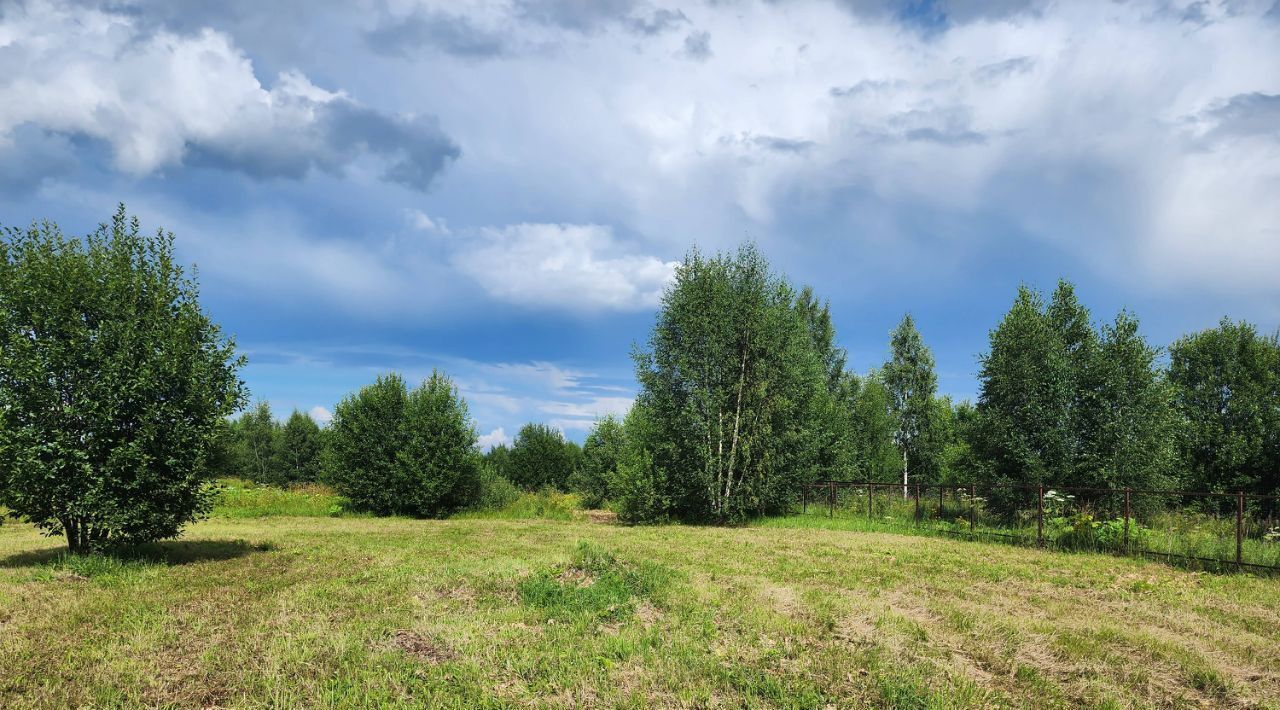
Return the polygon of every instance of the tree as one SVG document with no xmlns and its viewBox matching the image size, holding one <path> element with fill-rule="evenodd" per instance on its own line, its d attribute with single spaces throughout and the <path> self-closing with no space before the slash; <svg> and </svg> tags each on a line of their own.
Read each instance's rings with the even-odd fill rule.
<svg viewBox="0 0 1280 710">
<path fill-rule="evenodd" d="M 410 393 L 404 380 L 395 373 L 383 376 L 337 405 L 329 432 L 331 457 L 327 478 L 356 508 L 382 515 L 439 516 L 465 506 L 475 495 L 480 457 L 475 448 L 477 437 L 465 403 L 445 374 L 435 371 L 424 383 Z"/>
<path fill-rule="evenodd" d="M 664 522 L 669 518 L 672 507 L 670 496 L 672 489 L 664 470 L 655 464 L 655 451 L 658 459 L 668 460 L 673 458 L 672 443 L 663 439 L 652 414 L 643 403 L 638 401 L 631 408 L 623 422 L 623 443 L 615 476 L 609 486 L 620 521 L 629 523 L 648 524 Z"/>
<path fill-rule="evenodd" d="M 211 503 L 208 460 L 223 419 L 242 405 L 246 391 L 237 374 L 244 361 L 199 304 L 197 284 L 175 260 L 173 233 L 144 234 L 122 204 L 110 221 L 82 240 L 65 237 L 51 222 L 4 231 L 0 244 L 0 504 L 52 535 L 64 534 L 72 552 L 173 537 L 207 511 Z"/>
<path fill-rule="evenodd" d="M 1241 490 L 1261 494 L 1280 493 L 1280 343 L 1275 335 L 1261 336 L 1253 325 L 1223 318 L 1217 327 L 1187 336 L 1171 345 L 1169 377 L 1173 387 L 1175 409 L 1182 422 L 1182 434 L 1178 443 L 1180 466 L 1186 471 L 1184 485 L 1198 490 L 1225 491 Z"/>
<path fill-rule="evenodd" d="M 1083 443 L 1082 463 L 1075 468 L 1081 475 L 1079 483 L 1086 487 L 1162 489 L 1169 486 L 1175 451 L 1173 444 L 1176 432 L 1171 403 L 1171 389 L 1156 365 L 1158 351 L 1148 345 L 1138 332 L 1138 321 L 1123 310 L 1112 323 L 1103 327 L 1090 373 L 1093 412 L 1087 415 L 1092 427 Z"/>
<path fill-rule="evenodd" d="M 979 463 L 977 478 L 989 487 L 1018 485 L 1033 486 L 1062 480 L 1069 439 L 1069 406 L 1073 395 L 1070 368 L 1058 332 L 1046 314 L 1041 295 L 1022 285 L 1010 310 L 990 336 L 990 351 L 981 359 L 980 392 L 972 443 L 975 456 Z M 989 495 L 990 507 L 1001 515 L 1012 516 L 1019 506 L 1026 504 L 1028 495 L 1013 490 L 992 488 Z"/>
<path fill-rule="evenodd" d="M 471 421 L 467 404 L 459 394 L 452 380 L 441 372 L 433 370 L 432 374 L 417 388 L 410 392 L 405 403 L 403 419 L 403 447 L 397 454 L 395 469 L 402 497 L 401 510 L 408 514 L 420 517 L 435 517 L 463 508 L 477 495 L 480 455 L 476 448 L 478 436 Z"/>
<path fill-rule="evenodd" d="M 526 490 L 534 491 L 546 488 L 566 490 L 574 468 L 574 457 L 560 430 L 545 424 L 531 423 L 522 427 L 513 443 L 507 462 L 507 476 L 516 485 Z"/>
<path fill-rule="evenodd" d="M 929 427 L 933 413 L 933 400 L 936 390 L 936 379 L 932 354 L 924 344 L 911 316 L 907 314 L 891 334 L 891 360 L 885 363 L 883 370 L 884 383 L 890 396 L 890 409 L 895 423 L 894 439 L 901 453 L 903 496 L 908 496 L 908 465 L 910 457 L 920 458 L 922 447 L 929 435 Z"/>
<path fill-rule="evenodd" d="M 900 466 L 894 435 L 896 426 L 890 408 L 890 396 L 885 386 L 881 373 L 874 370 L 861 378 L 850 375 L 845 397 L 846 405 L 850 413 L 850 435 L 855 456 L 854 471 L 855 477 L 877 482 L 893 480 Z"/>
<path fill-rule="evenodd" d="M 282 481 L 288 483 L 317 481 L 320 475 L 320 462 L 323 445 L 323 432 L 317 423 L 307 414 L 295 409 L 279 432 L 277 457 Z"/>
<path fill-rule="evenodd" d="M 280 484 L 286 482 L 280 455 L 280 443 L 281 427 L 275 419 L 268 402 L 260 401 L 253 408 L 246 411 L 232 425 L 233 440 L 232 451 L 238 474 L 258 482 Z"/>
<path fill-rule="evenodd" d="M 583 505 L 590 508 L 600 507 L 611 498 L 610 484 L 616 477 L 625 444 L 622 423 L 611 414 L 597 420 L 587 435 L 582 450 L 582 463 L 575 471 L 571 487 L 581 495 Z"/>
<path fill-rule="evenodd" d="M 637 400 L 647 424 L 640 432 L 655 439 L 638 442 L 654 473 L 647 478 L 665 486 L 652 497 L 671 506 L 665 514 L 688 520 L 735 521 L 751 515 L 782 511 L 799 495 L 800 486 L 820 475 L 821 419 L 833 411 L 827 372 L 793 288 L 773 272 L 753 245 L 744 245 L 734 254 L 706 258 L 694 250 L 677 269 L 674 282 L 665 293 L 647 350 L 634 353 L 640 390 Z"/>
</svg>

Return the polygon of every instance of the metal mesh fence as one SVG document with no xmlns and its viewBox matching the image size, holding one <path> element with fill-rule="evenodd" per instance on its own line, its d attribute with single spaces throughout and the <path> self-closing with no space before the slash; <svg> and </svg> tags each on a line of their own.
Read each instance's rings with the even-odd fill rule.
<svg viewBox="0 0 1280 710">
<path fill-rule="evenodd" d="M 1101 552 L 1163 559 L 1178 565 L 1201 569 L 1230 568 L 1280 572 L 1280 497 L 1238 493 L 1061 487 L 951 485 L 830 481 L 805 486 L 800 504 L 801 513 L 846 520 L 851 528 L 911 531 L 1064 550 Z"/>
</svg>

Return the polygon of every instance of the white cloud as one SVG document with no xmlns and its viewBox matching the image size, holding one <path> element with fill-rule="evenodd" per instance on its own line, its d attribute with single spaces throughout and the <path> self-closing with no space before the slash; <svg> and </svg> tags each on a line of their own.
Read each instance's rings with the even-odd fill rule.
<svg viewBox="0 0 1280 710">
<path fill-rule="evenodd" d="M 672 280 L 676 263 L 631 253 L 615 238 L 610 227 L 597 225 L 551 224 L 518 224 L 506 227 L 482 229 L 459 246 L 451 261 L 457 268 L 478 282 L 491 296 L 507 302 L 532 306 L 546 306 L 580 311 L 645 309 L 657 305 L 664 287 Z"/>
<path fill-rule="evenodd" d="M 35 125 L 48 132 L 97 139 L 110 145 L 116 169 L 138 176 L 192 161 L 261 177 L 302 177 L 314 170 L 339 171 L 363 155 L 377 155 L 385 161 L 384 179 L 425 190 L 447 162 L 459 154 L 455 144 L 439 130 L 434 118 L 387 116 L 359 105 L 344 93 L 320 89 L 298 71 L 285 71 L 268 87 L 260 83 L 250 59 L 227 34 L 208 28 L 186 34 L 143 27 L 135 17 L 80 6 L 34 0 L 7 8 L 4 14 L 5 68 L 0 74 L 0 141 L 6 140 L 22 125 Z"/>
<path fill-rule="evenodd" d="M 499 427 L 486 434 L 480 435 L 477 440 L 478 447 L 483 450 L 488 450 L 499 445 L 510 445 L 513 441 L 506 433 L 504 427 Z"/>
<path fill-rule="evenodd" d="M 432 234 L 449 235 L 451 231 L 448 226 L 446 221 L 440 218 L 434 219 L 421 210 L 415 209 L 407 209 L 405 212 L 405 218 L 408 225 L 415 230 Z"/>
<path fill-rule="evenodd" d="M 308 414 L 318 423 L 322 425 L 326 425 L 333 420 L 333 414 L 326 408 L 320 405 L 316 405 L 309 410 Z"/>
</svg>

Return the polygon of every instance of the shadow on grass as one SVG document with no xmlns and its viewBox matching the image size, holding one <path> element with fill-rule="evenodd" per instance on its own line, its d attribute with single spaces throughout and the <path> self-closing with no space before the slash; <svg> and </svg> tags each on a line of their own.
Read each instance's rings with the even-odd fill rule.
<svg viewBox="0 0 1280 710">
<path fill-rule="evenodd" d="M 99 556 L 126 562 L 138 562 L 173 566 L 203 562 L 236 559 L 253 553 L 269 551 L 275 547 L 268 543 L 253 544 L 241 539 L 229 540 L 183 540 L 165 541 L 118 547 L 103 551 Z M 70 554 L 65 544 L 47 548 L 15 554 L 0 560 L 0 568 L 15 568 L 34 567 L 57 564 L 66 559 Z"/>
</svg>

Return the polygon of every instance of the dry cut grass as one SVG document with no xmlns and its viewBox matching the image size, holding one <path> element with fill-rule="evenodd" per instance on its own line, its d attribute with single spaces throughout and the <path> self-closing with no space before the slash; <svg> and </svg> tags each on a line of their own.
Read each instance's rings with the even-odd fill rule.
<svg viewBox="0 0 1280 710">
<path fill-rule="evenodd" d="M 1280 706 L 1280 580 L 1186 572 L 1150 562 L 890 534 L 802 529 L 665 527 L 631 528 L 589 521 L 429 520 L 270 517 L 214 520 L 195 526 L 183 541 L 152 547 L 129 559 L 63 557 L 57 543 L 12 522 L 0 528 L 0 706 L 305 707 L 433 706 L 448 707 L 999 707 Z"/>
</svg>

